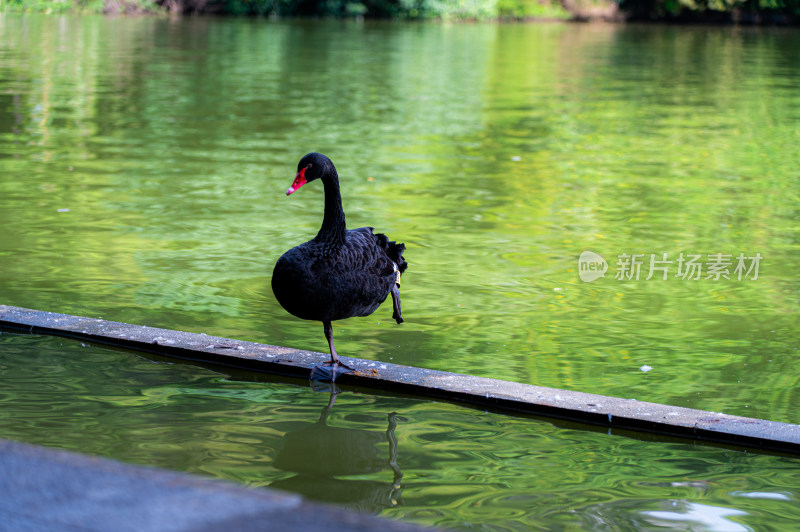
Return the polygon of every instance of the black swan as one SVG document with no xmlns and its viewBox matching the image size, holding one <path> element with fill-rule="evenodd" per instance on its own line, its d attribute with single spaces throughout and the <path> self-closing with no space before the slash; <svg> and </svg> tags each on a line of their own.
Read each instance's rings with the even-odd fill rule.
<svg viewBox="0 0 800 532">
<path fill-rule="evenodd" d="M 276 263 L 272 278 L 272 288 L 276 298 L 283 308 L 294 316 L 308 320 L 322 321 L 325 335 L 329 345 L 331 360 L 314 368 L 311 373 L 311 379 L 335 381 L 338 375 L 355 369 L 340 361 L 334 346 L 331 321 L 372 314 L 391 293 L 393 301 L 393 317 L 397 323 L 402 323 L 399 292 L 400 276 L 408 266 L 402 255 L 406 245 L 391 241 L 383 234 L 373 234 L 373 228 L 369 227 L 347 230 L 342 204 L 337 171 L 329 157 L 318 153 L 309 153 L 300 160 L 294 182 L 285 194 L 290 195 L 308 182 L 321 178 L 325 193 L 324 215 L 321 228 L 315 238 L 284 253 Z"/>
</svg>

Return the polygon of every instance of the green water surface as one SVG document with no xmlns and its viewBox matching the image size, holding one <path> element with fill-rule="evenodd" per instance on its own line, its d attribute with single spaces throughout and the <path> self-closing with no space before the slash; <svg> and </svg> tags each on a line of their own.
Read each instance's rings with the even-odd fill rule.
<svg viewBox="0 0 800 532">
<path fill-rule="evenodd" d="M 87 345 L 66 339 L 0 334 L 0 380 L 0 436 L 230 480 L 256 487 L 270 487 L 299 493 L 316 500 L 375 515 L 462 530 L 702 530 L 732 532 L 752 530 L 792 530 L 800 518 L 799 492 L 800 472 L 797 459 L 641 436 L 635 438 L 529 418 L 507 416 L 447 404 L 347 389 L 339 392 L 331 409 L 329 393 L 313 393 L 306 382 L 278 382 L 244 373 L 222 373 L 211 369 Z"/>
<path fill-rule="evenodd" d="M 407 245 L 408 269 L 402 285 L 405 324 L 395 325 L 388 304 L 371 316 L 335 323 L 334 332 L 340 354 L 800 424 L 798 351 L 800 147 L 800 33 L 792 29 L 572 24 L 461 24 L 21 16 L 0 13 L 0 303 L 11 305 L 325 351 L 321 324 L 297 320 L 279 307 L 269 287 L 273 264 L 284 251 L 316 234 L 322 217 L 322 188 L 317 182 L 286 198 L 299 158 L 311 150 L 328 154 L 338 166 L 349 227 L 372 226 Z M 381 510 L 433 524 L 510 523 L 563 519 L 592 528 L 608 516 L 672 511 L 672 499 L 687 513 L 719 505 L 745 512 L 757 500 L 764 514 L 797 512 L 797 479 L 758 482 L 786 466 L 795 477 L 795 462 L 746 455 L 677 444 L 648 444 L 587 433 L 545 438 L 543 454 L 534 459 L 521 449 L 547 425 L 489 416 L 453 407 L 349 395 L 338 399 L 333 418 L 343 404 L 374 401 L 362 413 L 376 432 L 393 410 L 415 422 L 398 422 L 402 456 L 417 456 L 416 503 Z M 291 425 L 316 419 L 327 399 L 301 389 L 236 383 L 185 365 L 170 367 L 122 358 L 94 370 L 108 355 L 90 348 L 88 365 L 61 371 L 60 352 L 52 350 L 49 374 L 19 367 L 5 374 L 42 391 L 34 401 L 22 401 L 26 386 L 5 388 L 3 414 L 16 428 L 0 435 L 265 485 L 277 479 L 252 464 L 272 468 L 263 429 L 276 441 Z M 96 441 L 34 421 L 64 407 L 96 426 Z M 81 410 L 99 395 L 143 411 L 141 426 L 131 424 L 130 412 Z M 259 422 L 236 436 L 216 430 L 243 412 L 256 410 Z M 601 469 L 614 462 L 613 490 L 599 480 L 611 473 L 570 472 L 577 462 Z M 590 280 L 578 261 L 589 250 L 596 268 L 607 264 L 606 276 Z M 703 271 L 688 276 L 684 263 L 695 255 Z M 592 510 L 570 518 L 573 497 Z M 2 342 L 0 364 L 21 348 Z M 77 375 L 82 375 L 76 394 L 59 396 Z M 623 268 L 631 255 L 641 262 L 639 273 Z M 210 378 L 209 392 L 183 391 Z M 127 447 L 130 435 L 146 434 L 142 446 Z M 223 402 L 204 411 L 204 393 Z M 455 415 L 461 430 L 447 429 Z M 580 494 L 558 488 L 570 483 Z"/>
<path fill-rule="evenodd" d="M 371 225 L 406 243 L 410 267 L 403 286 L 406 324 L 393 325 L 388 307 L 369 317 L 335 324 L 339 350 L 348 355 L 799 423 L 798 398 L 798 196 L 800 189 L 800 33 L 775 29 L 544 24 L 536 25 L 462 25 L 194 19 L 181 20 L 2 16 L 0 20 L 0 297 L 6 304 L 221 335 L 321 351 L 327 348 L 319 324 L 299 321 L 279 308 L 268 286 L 273 264 L 283 251 L 315 235 L 322 217 L 322 186 L 310 186 L 288 199 L 283 195 L 303 154 L 314 149 L 329 154 L 339 168 L 349 226 Z M 677 278 L 679 255 L 729 255 L 728 278 Z M 590 283 L 579 280 L 578 256 L 589 249 L 609 263 L 607 275 Z M 642 254 L 640 279 L 615 279 L 619 256 Z M 738 255 L 762 257 L 757 274 L 736 279 Z M 659 271 L 648 281 L 650 258 L 673 260 L 665 281 Z"/>
</svg>

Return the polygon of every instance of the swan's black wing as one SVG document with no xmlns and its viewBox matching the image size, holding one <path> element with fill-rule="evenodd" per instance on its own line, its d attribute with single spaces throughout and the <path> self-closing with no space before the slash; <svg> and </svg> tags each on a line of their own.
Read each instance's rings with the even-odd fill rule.
<svg viewBox="0 0 800 532">
<path fill-rule="evenodd" d="M 334 251 L 313 240 L 290 250 L 281 257 L 274 268 L 272 286 L 277 299 L 287 311 L 303 319 L 329 321 L 372 314 L 388 296 L 399 280 L 399 276 L 408 266 L 402 256 L 405 246 L 391 241 L 383 234 L 373 234 L 372 228 L 366 227 L 347 231 L 344 244 Z"/>
<path fill-rule="evenodd" d="M 332 288 L 336 293 L 339 310 L 337 314 L 351 316 L 365 316 L 373 313 L 386 298 L 399 280 L 399 274 L 407 268 L 407 263 L 402 257 L 404 246 L 391 241 L 383 234 L 373 234 L 373 229 L 368 227 L 348 231 L 345 245 L 341 248 L 333 268 L 337 272 L 335 284 Z"/>
</svg>

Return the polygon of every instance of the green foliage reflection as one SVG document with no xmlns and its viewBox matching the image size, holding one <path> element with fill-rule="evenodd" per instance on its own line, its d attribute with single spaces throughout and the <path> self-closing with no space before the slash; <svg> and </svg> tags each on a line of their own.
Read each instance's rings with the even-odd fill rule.
<svg viewBox="0 0 800 532">
<path fill-rule="evenodd" d="M 324 21 L 7 16 L 0 19 L 0 49 L 7 50 L 0 68 L 0 260 L 0 295 L 6 304 L 247 339 L 322 351 L 321 325 L 295 319 L 279 308 L 269 289 L 269 272 L 280 253 L 315 234 L 321 219 L 322 189 L 311 185 L 289 199 L 283 194 L 301 154 L 314 150 L 330 154 L 340 171 L 348 223 L 353 227 L 369 225 L 407 242 L 410 265 L 403 288 L 408 317 L 402 327 L 389 324 L 390 309 L 336 324 L 337 346 L 343 354 L 519 381 L 796 422 L 800 375 L 796 368 L 798 217 L 797 147 L 800 143 L 800 74 L 796 65 L 797 33 L 700 28 L 593 25 L 449 25 Z M 612 266 L 620 253 L 761 253 L 765 258 L 759 281 L 620 281 L 611 276 L 586 284 L 577 277 L 577 258 L 586 249 L 602 254 Z"/>
</svg>

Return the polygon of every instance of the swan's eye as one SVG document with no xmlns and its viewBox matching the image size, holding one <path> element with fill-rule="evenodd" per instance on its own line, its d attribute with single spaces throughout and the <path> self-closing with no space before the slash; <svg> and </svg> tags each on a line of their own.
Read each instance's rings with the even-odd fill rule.
<svg viewBox="0 0 800 532">
<path fill-rule="evenodd" d="M 313 166 L 311 163 L 309 163 L 306 168 L 309 169 Z"/>
</svg>

